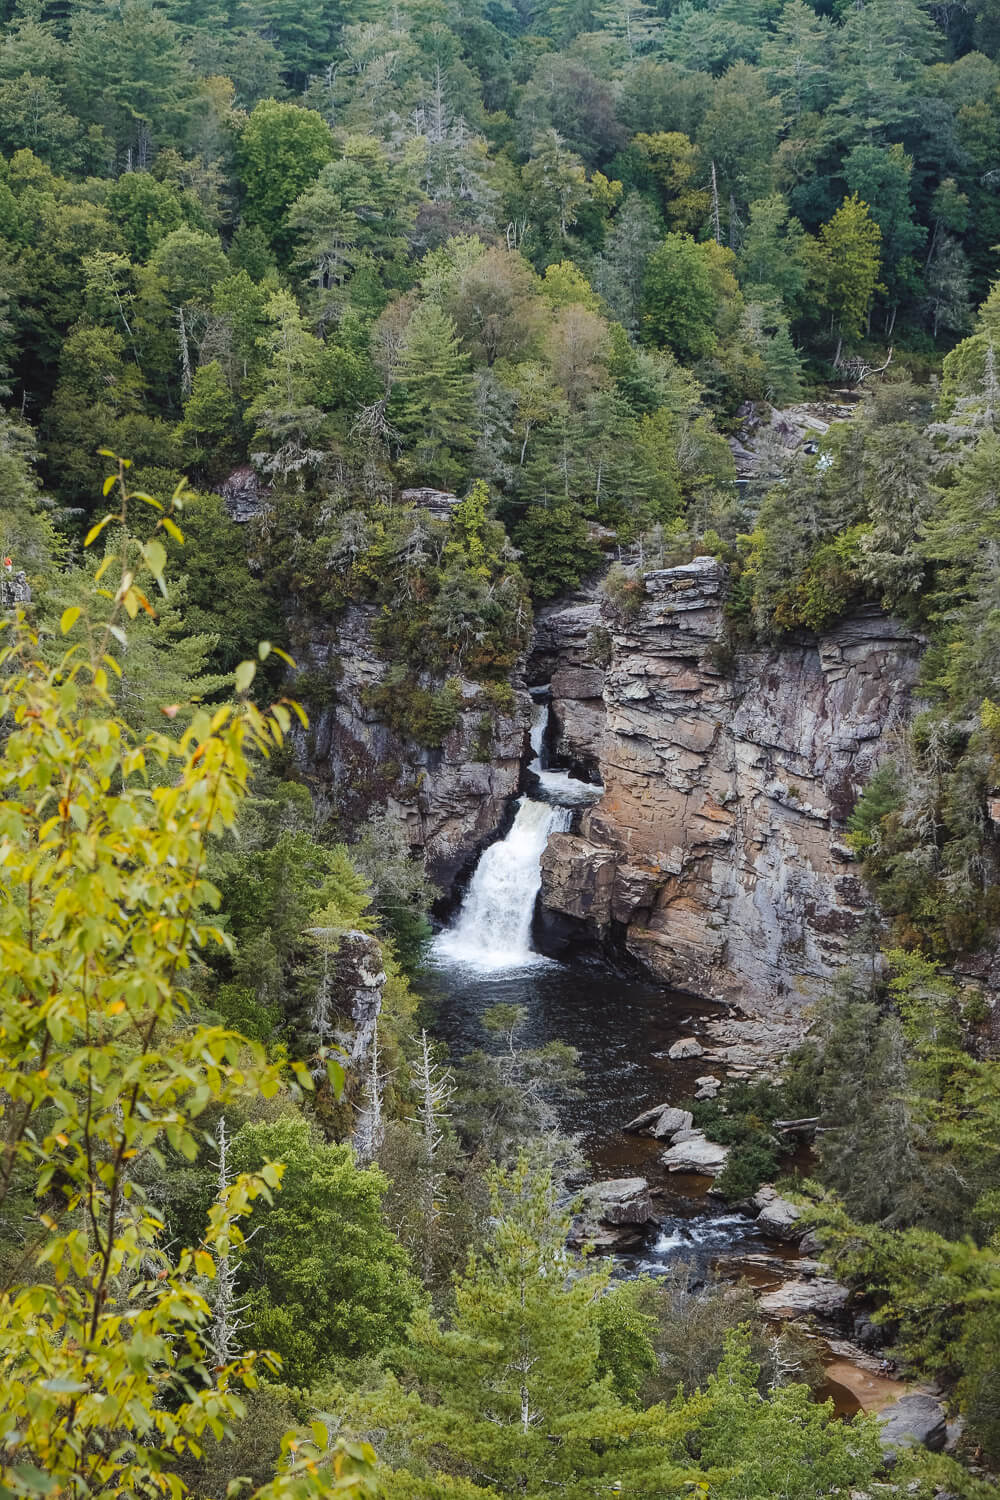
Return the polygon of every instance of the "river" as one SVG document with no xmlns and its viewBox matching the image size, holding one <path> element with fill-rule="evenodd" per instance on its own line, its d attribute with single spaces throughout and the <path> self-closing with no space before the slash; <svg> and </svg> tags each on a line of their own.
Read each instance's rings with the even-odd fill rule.
<svg viewBox="0 0 1000 1500">
<path fill-rule="evenodd" d="M 645 1109 L 664 1102 L 683 1106 L 693 1096 L 696 1078 L 710 1067 L 704 1059 L 670 1060 L 668 1050 L 681 1036 L 697 1035 L 721 1007 L 618 972 L 597 960 L 581 959 L 566 963 L 545 959 L 532 949 L 532 917 L 540 884 L 540 858 L 551 833 L 569 827 L 576 806 L 599 797 L 602 791 L 543 766 L 547 709 L 538 703 L 532 729 L 534 794 L 520 798 L 510 831 L 483 853 L 458 912 L 435 941 L 428 975 L 430 998 L 436 1002 L 435 1030 L 456 1058 L 488 1042 L 480 1017 L 493 1004 L 516 1004 L 526 1011 L 525 1042 L 532 1046 L 559 1039 L 578 1049 L 582 1077 L 579 1095 L 559 1104 L 562 1129 L 578 1136 L 595 1179 L 638 1175 L 648 1178 L 658 1212 L 657 1227 L 640 1249 L 619 1259 L 622 1274 L 657 1274 L 679 1260 L 729 1276 L 744 1276 L 761 1289 L 775 1286 L 793 1272 L 797 1249 L 761 1237 L 752 1218 L 709 1194 L 710 1179 L 666 1172 L 659 1161 L 666 1143 L 622 1130 L 625 1123 Z M 833 1396 L 842 1412 L 880 1405 L 898 1395 L 900 1388 L 873 1375 L 870 1360 L 854 1361 L 837 1343 L 820 1347 L 830 1378 L 822 1394 Z"/>
</svg>

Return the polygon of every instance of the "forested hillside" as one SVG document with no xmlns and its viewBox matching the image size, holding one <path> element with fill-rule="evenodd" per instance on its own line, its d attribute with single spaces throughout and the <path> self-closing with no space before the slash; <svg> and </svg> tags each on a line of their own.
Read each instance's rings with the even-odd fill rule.
<svg viewBox="0 0 1000 1500">
<path fill-rule="evenodd" d="M 916 1497 L 992 1494 L 1000 1458 L 1000 1024 L 997 1020 L 1000 828 L 1000 9 L 908 1 L 357 0 L 0 0 L 0 1491 L 8 1496 L 362 1496 L 462 1500 L 541 1496 L 816 1500 L 890 1485 Z M 779 1172 L 878 1348 L 963 1418 L 945 1455 L 884 1449 L 875 1416 L 835 1417 L 807 1346 L 710 1269 L 621 1281 L 566 1248 L 584 1164 L 559 1110 L 580 1088 L 580 1058 L 509 1003 L 485 1011 L 479 1048 L 452 1058 L 437 1037 L 426 957 L 439 878 L 414 830 L 453 740 L 452 821 L 486 798 L 479 772 L 514 747 L 509 793 L 532 784 L 524 669 L 539 609 L 583 586 L 604 613 L 584 641 L 585 673 L 607 666 L 644 606 L 645 574 L 707 555 L 725 567 L 725 630 L 711 672 L 734 681 L 741 653 L 804 644 L 858 612 L 900 620 L 922 651 L 913 717 L 876 728 L 888 748 L 841 831 L 871 914 L 775 1082 L 729 1084 L 696 1118 L 733 1152 L 717 1187 L 738 1208 Z M 439 867 L 458 870 L 514 817 L 512 804 L 476 826 Z M 316 746 L 350 721 L 370 736 L 356 766 Z M 818 1132 L 794 1162 L 780 1121 L 797 1115 Z"/>
</svg>

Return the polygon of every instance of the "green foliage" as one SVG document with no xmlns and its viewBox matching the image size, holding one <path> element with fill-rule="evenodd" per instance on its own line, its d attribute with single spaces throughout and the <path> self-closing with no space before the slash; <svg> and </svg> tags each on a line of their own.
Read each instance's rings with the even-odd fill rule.
<svg viewBox="0 0 1000 1500">
<path fill-rule="evenodd" d="M 585 519 L 569 507 L 556 505 L 551 509 L 531 508 L 516 527 L 515 540 L 522 553 L 522 565 L 537 597 L 544 599 L 572 589 L 601 562 L 601 548 L 591 539 Z"/>
<path fill-rule="evenodd" d="M 104 624 L 90 649 L 72 638 L 79 612 L 69 609 L 60 623 L 68 647 L 54 670 L 42 663 L 23 621 L 7 617 L 0 698 L 9 726 L 1 767 L 0 834 L 8 898 L 0 905 L 5 961 L 0 991 L 5 1039 L 3 1074 L 5 1137 L 0 1197 L 17 1206 L 22 1235 L 3 1301 L 0 1399 L 5 1433 L 19 1438 L 0 1464 L 4 1486 L 17 1495 L 71 1488 L 78 1494 L 187 1492 L 179 1470 L 204 1433 L 223 1434 L 244 1412 L 239 1385 L 254 1386 L 256 1357 L 224 1358 L 208 1372 L 211 1312 L 203 1290 L 227 1256 L 245 1243 L 240 1221 L 281 1183 L 279 1166 L 234 1178 L 211 1206 L 200 1244 L 173 1246 L 135 1168 L 142 1159 L 161 1164 L 168 1149 L 192 1160 L 201 1145 L 200 1119 L 210 1101 L 224 1104 L 244 1087 L 273 1095 L 280 1073 L 239 1035 L 193 1022 L 182 983 L 198 949 L 227 941 L 209 912 L 219 895 L 204 871 L 208 846 L 235 823 L 249 771 L 248 757 L 279 745 L 290 720 L 284 704 L 264 715 L 244 700 L 198 716 L 180 738 L 131 736 L 107 696 L 107 645 L 147 601 L 147 578 L 162 586 L 165 553 L 156 536 L 122 543 L 126 563 L 111 571 Z M 365 1491 L 371 1451 L 339 1445 L 331 1459 L 324 1427 L 303 1452 L 282 1441 L 278 1476 L 257 1489 L 261 1496 L 320 1494 L 339 1474 L 349 1493 Z M 120 485 L 120 523 L 127 523 L 129 499 L 121 466 L 110 487 Z M 127 1412 L 128 1443 L 119 1441 Z"/>
<path fill-rule="evenodd" d="M 267 99 L 255 106 L 239 137 L 237 156 L 241 184 L 244 192 L 243 217 L 248 226 L 259 228 L 279 257 L 289 257 L 295 242 L 295 235 L 288 221 L 288 213 L 296 199 L 315 180 L 321 169 L 334 157 L 334 144 L 328 127 L 319 114 L 294 104 Z"/>
<path fill-rule="evenodd" d="M 382 1482 L 386 1495 L 542 1496 L 556 1485 L 574 1496 L 615 1487 L 649 1499 L 690 1486 L 715 1487 L 722 1496 L 787 1493 L 803 1499 L 862 1482 L 879 1468 L 881 1460 L 875 1420 L 862 1417 L 847 1425 L 833 1419 L 832 1406 L 813 1404 L 807 1386 L 777 1387 L 762 1401 L 746 1332 L 730 1333 L 720 1367 L 703 1392 L 640 1410 L 615 1394 L 616 1381 L 631 1395 L 640 1372 L 651 1368 L 650 1322 L 629 1291 L 609 1293 L 603 1270 L 570 1272 L 564 1245 L 565 1223 L 553 1211 L 551 1186 L 544 1177 L 532 1179 L 522 1162 L 511 1175 L 493 1177 L 495 1230 L 482 1255 L 473 1257 L 455 1289 L 455 1309 L 449 1326 L 424 1317 L 416 1321 L 400 1380 L 390 1378 L 380 1390 L 353 1402 L 352 1423 L 392 1435 L 393 1464 L 384 1466 Z"/>
<path fill-rule="evenodd" d="M 718 308 L 716 290 L 706 256 L 706 247 L 700 246 L 689 236 L 671 233 L 647 262 L 643 286 L 642 321 L 643 336 L 649 342 L 666 346 L 684 362 L 691 362 L 713 351 L 717 344 L 716 321 Z"/>
<path fill-rule="evenodd" d="M 418 1303 L 418 1290 L 402 1250 L 381 1219 L 380 1205 L 386 1179 L 374 1168 L 358 1169 L 347 1146 L 326 1145 L 313 1137 L 305 1120 L 287 1117 L 270 1124 L 244 1125 L 233 1139 L 233 1161 L 238 1170 L 259 1172 L 267 1161 L 282 1161 L 282 1195 L 259 1211 L 260 1234 L 247 1245 L 241 1257 L 242 1282 L 248 1293 L 248 1313 L 255 1341 L 276 1350 L 288 1379 L 309 1386 L 350 1359 L 379 1351 L 398 1342 Z"/>
</svg>

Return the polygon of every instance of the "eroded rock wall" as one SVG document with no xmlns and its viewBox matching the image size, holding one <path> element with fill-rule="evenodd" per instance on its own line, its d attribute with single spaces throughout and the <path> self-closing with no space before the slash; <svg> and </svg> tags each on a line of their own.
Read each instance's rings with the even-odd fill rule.
<svg viewBox="0 0 1000 1500">
<path fill-rule="evenodd" d="M 512 677 L 514 711 L 499 714 L 478 683 L 461 680 L 462 704 L 457 723 L 438 748 L 424 747 L 394 732 L 365 701 L 365 689 L 378 686 L 388 670 L 372 639 L 376 608 L 351 605 L 338 619 L 326 638 L 318 631 L 296 650 L 297 660 L 310 685 L 310 729 L 297 740 L 297 753 L 321 800 L 325 789 L 335 801 L 337 816 L 348 827 L 360 827 L 368 815 L 385 810 L 400 823 L 412 848 L 424 854 L 428 876 L 446 891 L 502 825 L 511 798 L 517 793 L 530 718 L 530 700 L 519 675 Z"/>
<path fill-rule="evenodd" d="M 873 610 L 860 611 L 817 639 L 741 653 L 731 661 L 724 647 L 725 568 L 703 557 L 688 565 L 648 574 L 641 609 L 625 624 L 604 613 L 612 648 L 603 691 L 606 718 L 598 756 L 605 794 L 585 815 L 578 835 L 553 835 L 543 860 L 541 936 L 552 949 L 580 937 L 618 943 L 672 987 L 735 1000 L 776 1018 L 799 1011 L 844 956 L 870 904 L 843 838 L 846 817 L 908 707 L 921 644 L 905 627 Z"/>
</svg>

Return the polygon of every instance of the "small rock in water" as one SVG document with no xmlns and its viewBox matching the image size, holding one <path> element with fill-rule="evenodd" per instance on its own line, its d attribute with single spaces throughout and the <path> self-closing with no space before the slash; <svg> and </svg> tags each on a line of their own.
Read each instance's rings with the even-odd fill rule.
<svg viewBox="0 0 1000 1500">
<path fill-rule="evenodd" d="M 696 1079 L 696 1091 L 694 1096 L 696 1100 L 715 1098 L 721 1087 L 721 1080 L 714 1075 L 705 1075 Z"/>
<path fill-rule="evenodd" d="M 705 1050 L 695 1037 L 688 1037 L 677 1040 L 669 1049 L 667 1054 L 670 1059 L 677 1060 L 701 1056 Z"/>
<path fill-rule="evenodd" d="M 671 1107 L 664 1110 L 652 1132 L 657 1139 L 676 1138 L 677 1133 L 690 1130 L 693 1122 L 692 1111 Z"/>
<path fill-rule="evenodd" d="M 702 1132 L 680 1132 L 686 1138 L 681 1141 L 676 1140 L 660 1159 L 670 1172 L 687 1172 L 700 1175 L 715 1176 L 722 1171 L 728 1157 L 728 1148 L 708 1140 Z"/>
</svg>

